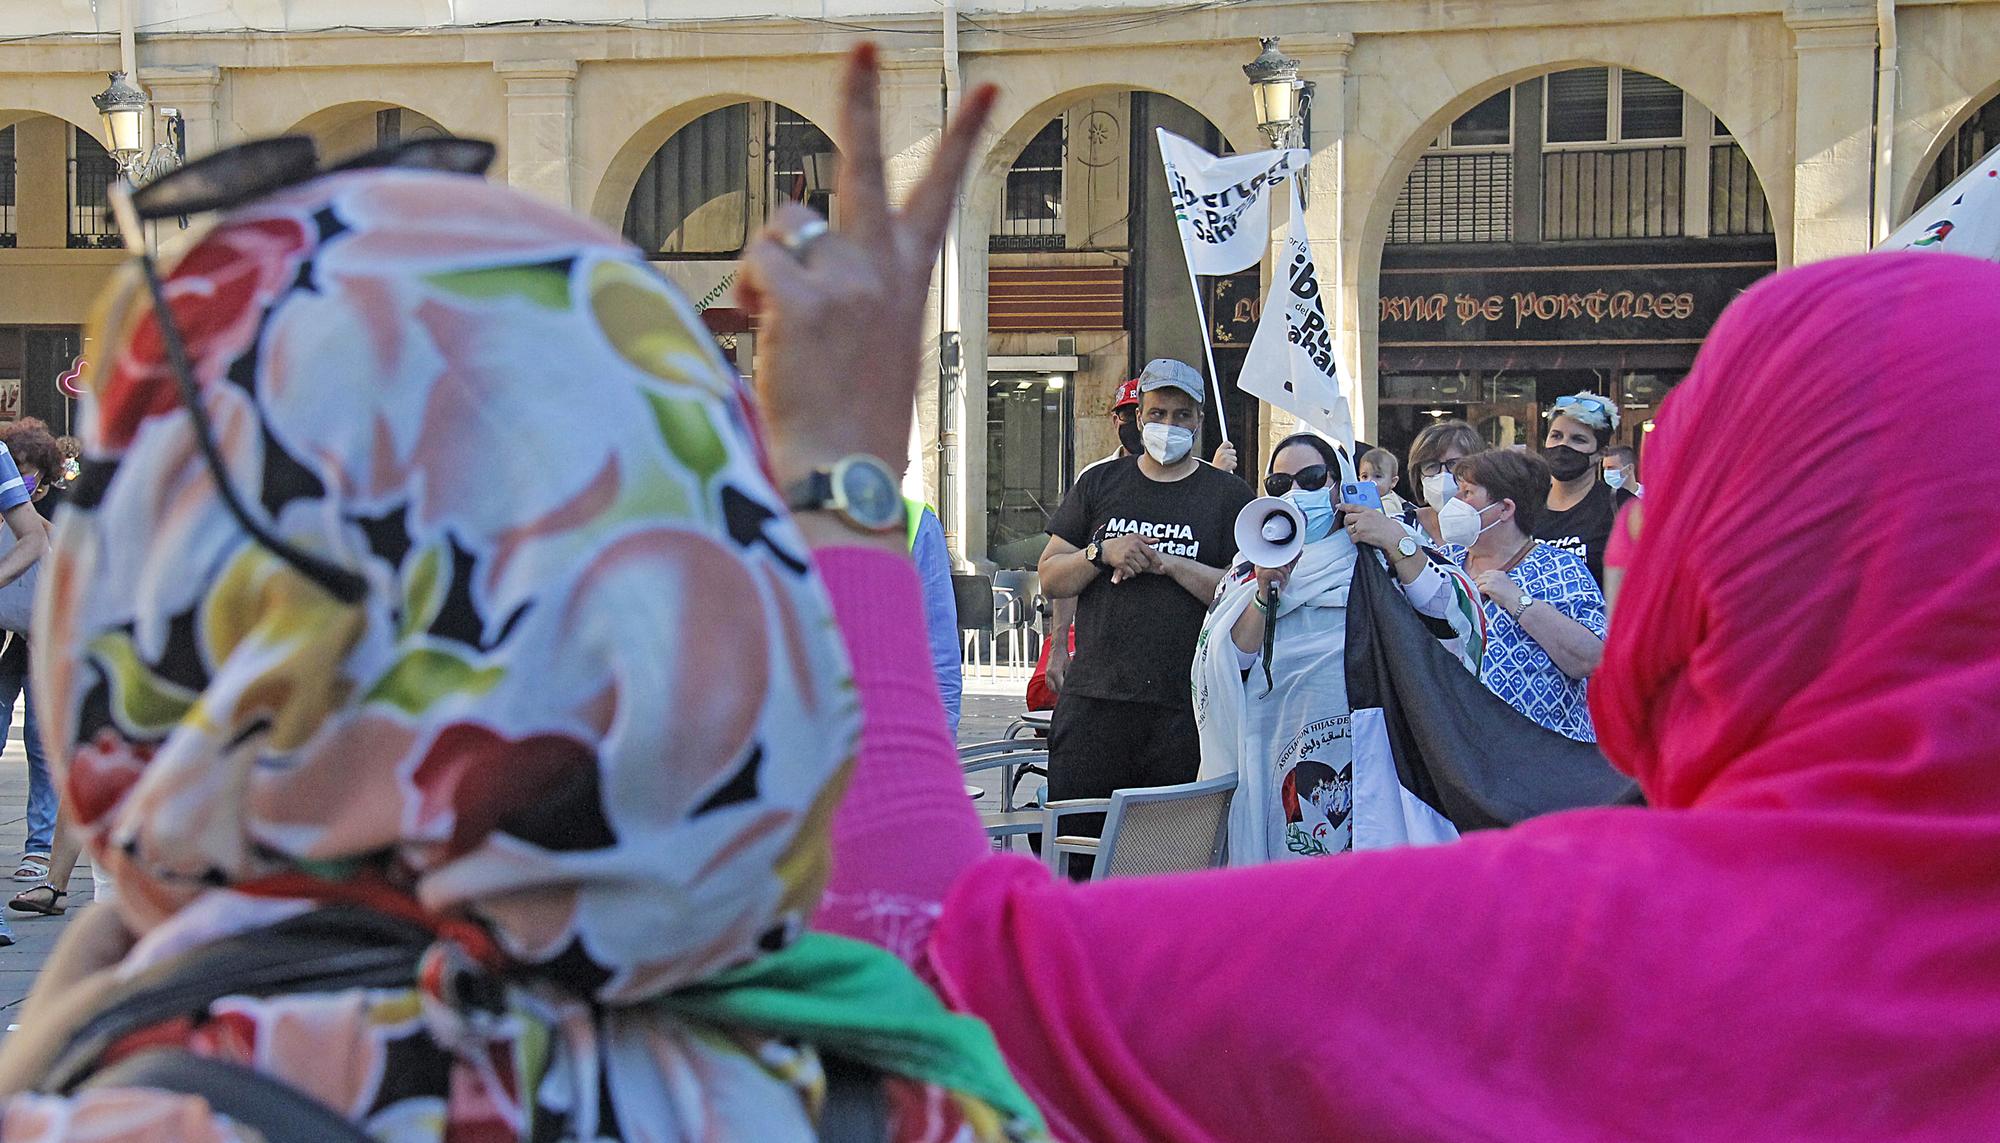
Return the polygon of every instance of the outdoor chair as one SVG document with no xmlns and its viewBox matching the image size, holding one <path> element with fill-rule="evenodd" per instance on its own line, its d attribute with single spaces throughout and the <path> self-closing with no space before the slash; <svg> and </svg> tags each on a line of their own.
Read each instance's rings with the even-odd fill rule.
<svg viewBox="0 0 2000 1143">
<path fill-rule="evenodd" d="M 1003 739 L 961 747 L 959 753 L 964 776 L 995 770 L 1000 771 L 999 810 L 981 815 L 987 835 L 1003 846 L 1010 837 L 1040 833 L 1046 818 L 1039 807 L 1021 808 L 1016 806 L 1015 795 L 1021 781 L 1031 775 L 1047 776 L 1047 747 L 1044 741 L 1036 739 Z"/>
<path fill-rule="evenodd" d="M 1033 570 L 1001 570 L 994 574 L 998 623 L 1011 644 L 1011 659 L 1017 665 L 1031 664 L 1039 655 L 1042 629 L 1041 617 L 1046 605 L 1040 593 L 1038 574 Z"/>
<path fill-rule="evenodd" d="M 1091 880 L 1114 876 L 1198 870 L 1220 866 L 1225 852 L 1228 813 L 1238 779 L 1232 774 L 1201 781 L 1162 787 L 1116 790 L 1109 799 L 1068 799 L 1043 806 L 1042 850 L 1045 863 L 1061 877 L 1068 855 L 1092 855 Z M 1060 819 L 1078 814 L 1105 814 L 1101 837 L 1062 834 Z"/>
<path fill-rule="evenodd" d="M 954 573 L 952 579 L 957 625 L 961 641 L 961 661 L 969 667 L 977 668 L 981 646 L 985 646 L 989 676 L 993 673 L 996 648 L 997 595 L 991 578 L 984 575 Z"/>
</svg>

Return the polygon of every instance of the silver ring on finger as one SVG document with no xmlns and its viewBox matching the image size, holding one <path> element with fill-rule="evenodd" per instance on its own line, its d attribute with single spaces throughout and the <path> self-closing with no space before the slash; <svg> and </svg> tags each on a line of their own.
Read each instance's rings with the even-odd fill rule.
<svg viewBox="0 0 2000 1143">
<path fill-rule="evenodd" d="M 801 263 L 805 262 L 813 246 L 830 232 L 830 224 L 824 218 L 814 218 L 792 230 L 782 231 L 775 235 L 776 242 Z"/>
</svg>

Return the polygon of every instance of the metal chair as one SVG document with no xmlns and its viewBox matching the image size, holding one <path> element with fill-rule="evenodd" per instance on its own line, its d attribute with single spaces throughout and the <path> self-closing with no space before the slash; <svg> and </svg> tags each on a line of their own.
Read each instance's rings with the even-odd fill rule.
<svg viewBox="0 0 2000 1143">
<path fill-rule="evenodd" d="M 1060 877 L 1068 855 L 1093 855 L 1092 881 L 1110 876 L 1174 872 L 1212 868 L 1221 864 L 1225 850 L 1228 813 L 1238 779 L 1232 774 L 1201 781 L 1162 787 L 1117 790 L 1107 799 L 1070 799 L 1046 804 L 1042 829 L 1044 861 Z M 1060 833 L 1061 818 L 1084 813 L 1106 813 L 1101 838 Z"/>
<path fill-rule="evenodd" d="M 962 747 L 959 751 L 963 773 L 967 776 L 996 769 L 1001 772 L 1000 811 L 981 815 L 983 826 L 997 846 L 1005 846 L 1012 837 L 1040 833 L 1046 817 L 1038 806 L 1024 809 L 1015 805 L 1015 794 L 1021 780 L 1032 774 L 1046 776 L 1047 754 L 1046 743 L 1036 739 L 1014 739 L 984 742 Z"/>
<path fill-rule="evenodd" d="M 982 638 L 986 647 L 989 677 L 993 674 L 996 610 L 996 597 L 992 579 L 984 575 L 954 573 L 952 579 L 957 623 L 961 641 L 961 658 L 963 663 L 976 669 Z"/>
<path fill-rule="evenodd" d="M 1017 665 L 1028 665 L 1039 656 L 1040 620 L 1045 604 L 1040 594 L 1038 574 L 1032 570 L 1000 570 L 993 577 L 997 600 L 1004 592 L 1004 606 L 998 620 L 1013 645 L 1012 658 Z"/>
</svg>

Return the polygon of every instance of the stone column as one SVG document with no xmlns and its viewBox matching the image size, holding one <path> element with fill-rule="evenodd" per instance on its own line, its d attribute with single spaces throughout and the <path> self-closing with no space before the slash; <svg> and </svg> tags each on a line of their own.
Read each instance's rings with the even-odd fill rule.
<svg viewBox="0 0 2000 1143">
<path fill-rule="evenodd" d="M 139 81 L 147 91 L 156 115 L 151 127 L 154 142 L 165 141 L 157 115 L 159 109 L 172 108 L 180 112 L 184 122 L 187 157 L 193 158 L 210 152 L 225 144 L 219 112 L 221 73 L 218 67 L 198 65 L 141 67 Z"/>
<path fill-rule="evenodd" d="M 1872 5 L 1834 4 L 1812 5 L 1796 1 L 1786 14 L 1796 52 L 1794 152 L 1796 158 L 1793 223 L 1793 262 L 1799 264 L 1865 251 L 1870 247 L 1875 28 Z"/>
<path fill-rule="evenodd" d="M 1348 398 L 1358 438 L 1372 440 L 1376 414 L 1375 370 L 1371 364 L 1364 371 L 1359 333 L 1358 270 L 1361 260 L 1356 243 L 1365 223 L 1366 205 L 1352 202 L 1346 187 L 1347 135 L 1353 112 L 1349 62 L 1356 41 L 1352 32 L 1284 37 L 1281 48 L 1301 61 L 1300 75 L 1314 84 L 1307 148 L 1313 153 L 1308 175 L 1307 229 L 1320 279 L 1329 320 L 1335 326 L 1335 350 L 1349 385 Z M 1298 427 L 1296 418 L 1280 410 L 1267 408 L 1266 450 Z M 1274 219 L 1289 212 L 1289 202 L 1274 210 Z M 1273 249 L 1281 249 L 1282 231 L 1277 232 Z"/>
<path fill-rule="evenodd" d="M 574 60 L 497 61 L 494 66 L 505 82 L 507 121 L 505 148 L 506 181 L 511 186 L 566 208 L 572 206 L 572 154 L 575 84 L 578 67 Z"/>
</svg>

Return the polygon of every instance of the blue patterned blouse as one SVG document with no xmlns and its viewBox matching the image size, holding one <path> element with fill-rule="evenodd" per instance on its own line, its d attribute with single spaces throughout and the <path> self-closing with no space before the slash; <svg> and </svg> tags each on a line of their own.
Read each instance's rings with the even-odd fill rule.
<svg viewBox="0 0 2000 1143">
<path fill-rule="evenodd" d="M 1537 724 L 1578 741 L 1597 740 L 1587 704 L 1587 682 L 1567 677 L 1540 646 L 1497 603 L 1481 597 L 1489 625 L 1489 637 L 1480 675 L 1487 688 Z M 1607 612 L 1603 596 L 1585 561 L 1574 554 L 1538 541 L 1509 575 L 1528 595 L 1574 619 L 1601 638 L 1607 631 Z M 1447 546 L 1444 552 L 1463 568 L 1468 554 L 1463 547 Z"/>
</svg>

